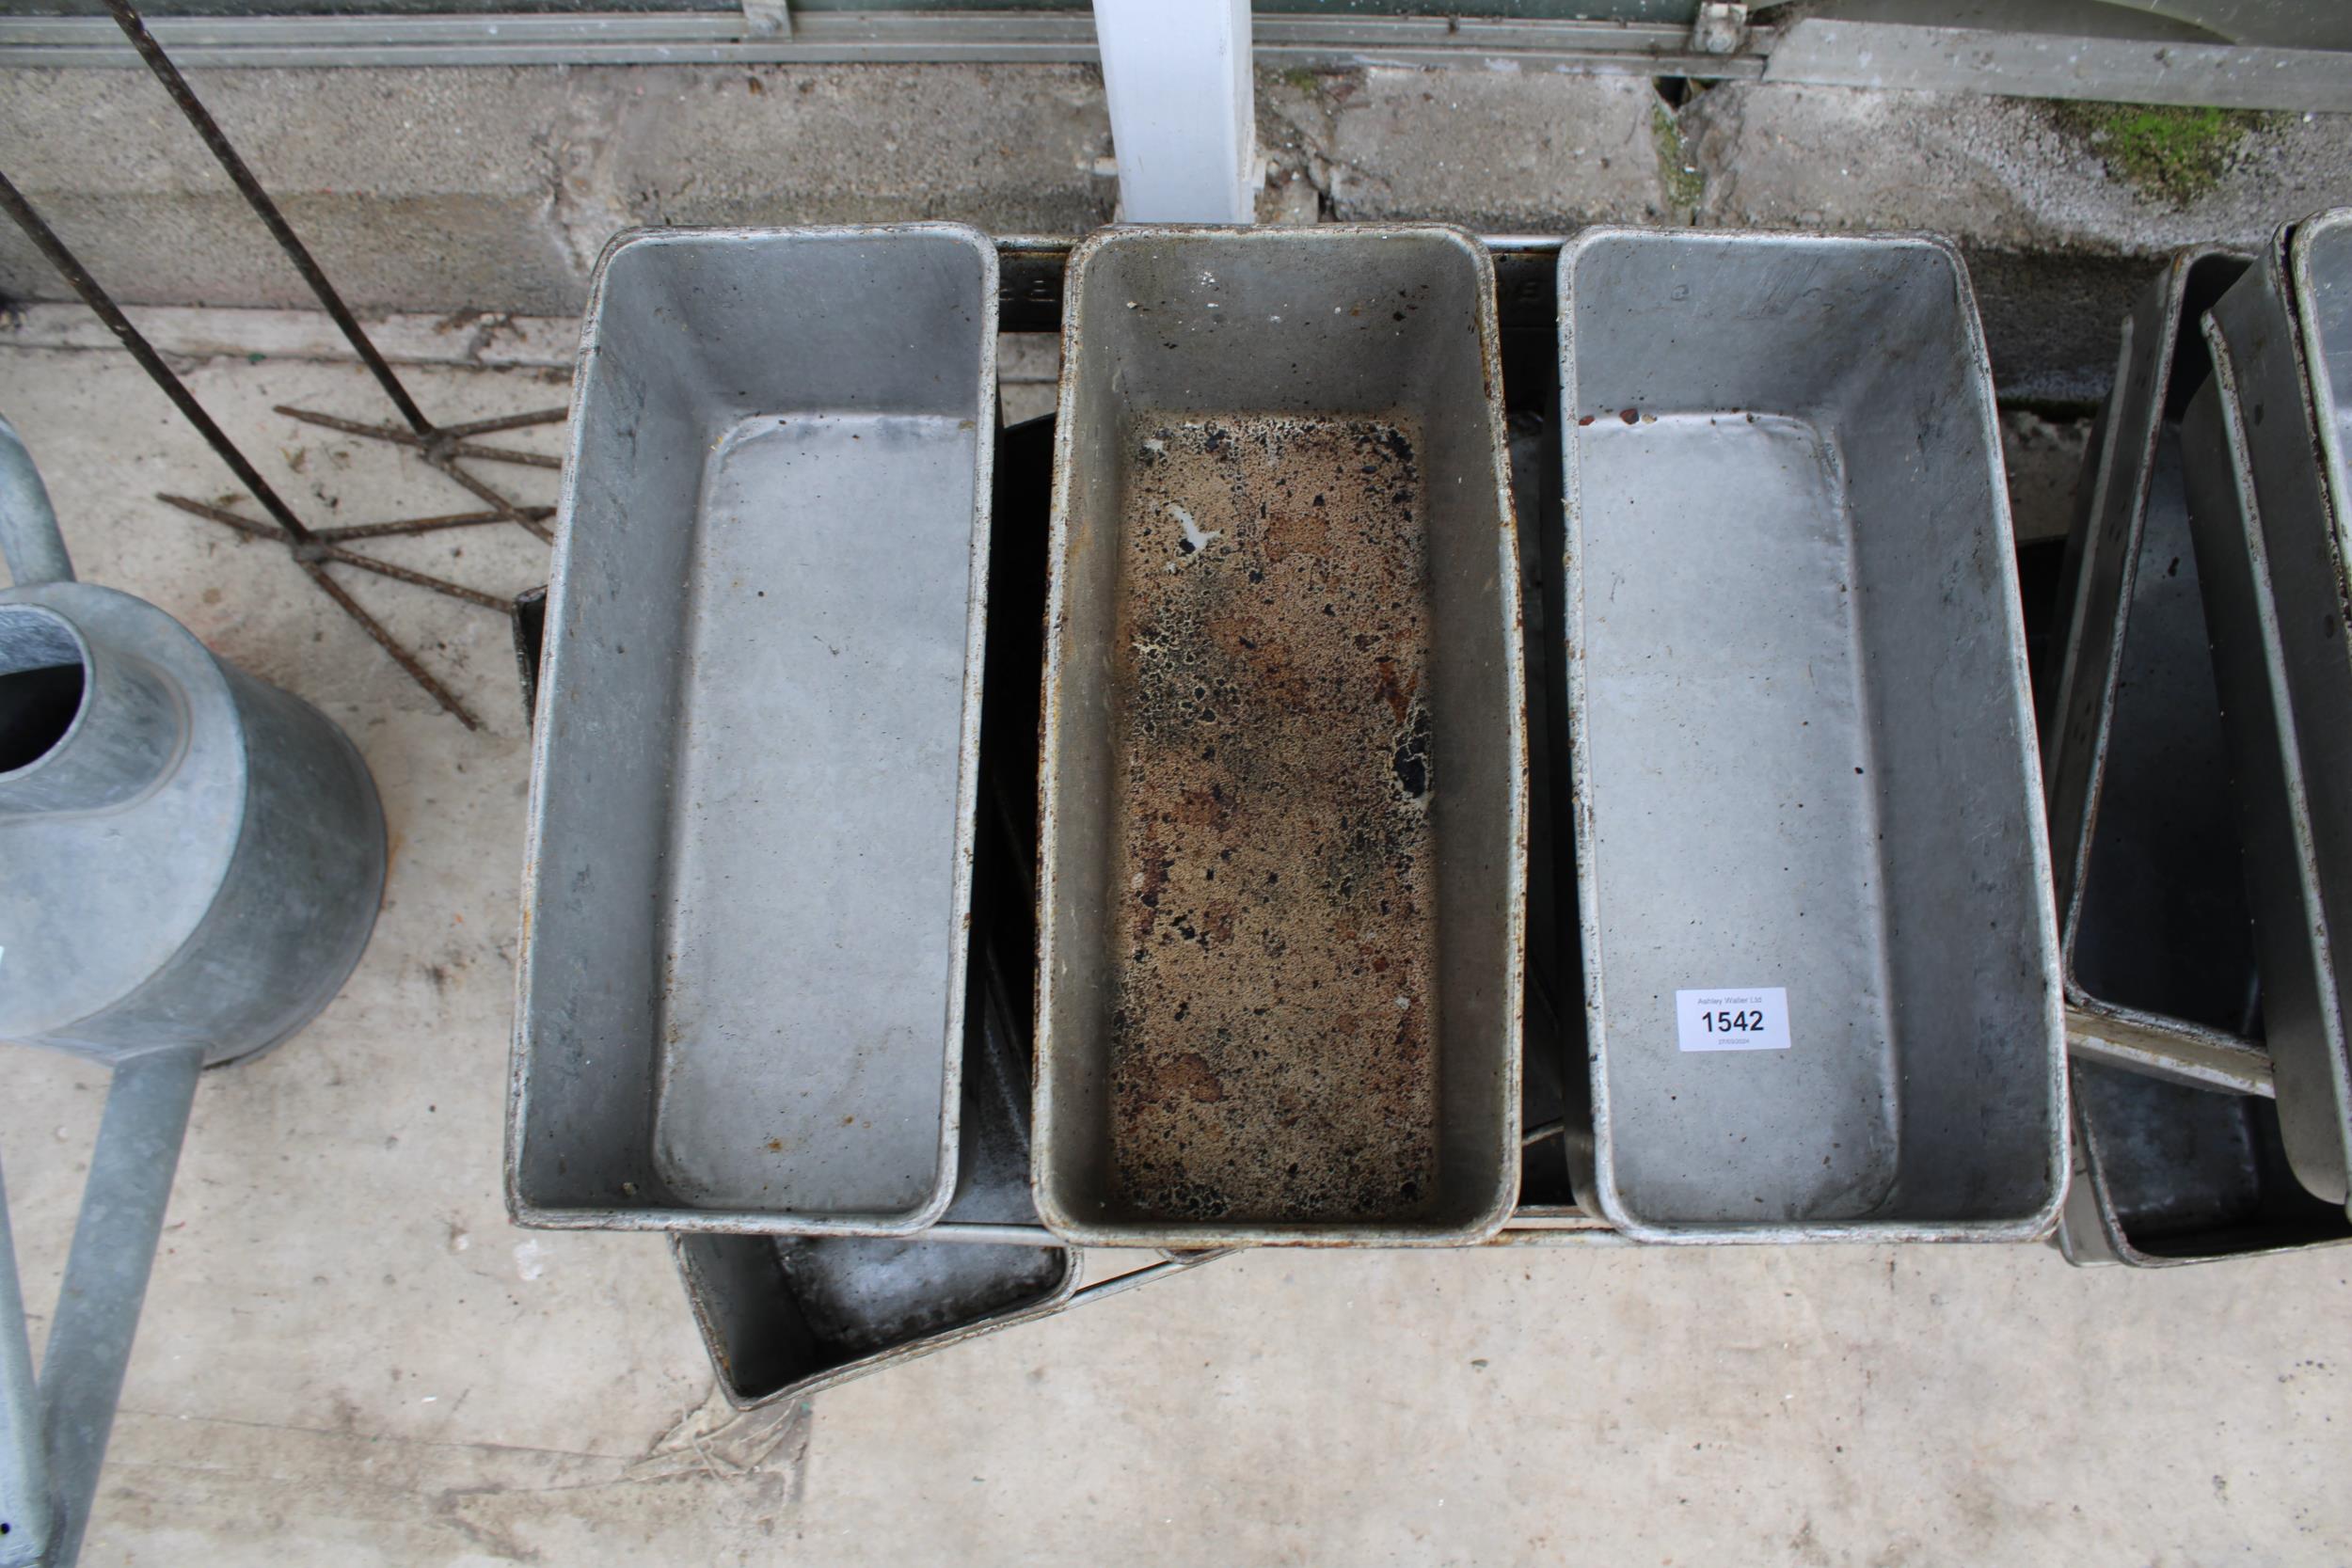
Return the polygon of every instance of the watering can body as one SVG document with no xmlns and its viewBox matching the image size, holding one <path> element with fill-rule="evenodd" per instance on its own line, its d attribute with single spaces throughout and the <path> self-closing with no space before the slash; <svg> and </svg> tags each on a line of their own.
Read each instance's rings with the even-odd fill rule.
<svg viewBox="0 0 2352 1568">
<path fill-rule="evenodd" d="M 0 593 L 0 1038 L 53 1046 L 107 1063 L 167 1047 L 199 1047 L 208 1066 L 268 1048 L 297 1030 L 332 999 L 364 950 L 380 900 L 386 867 L 386 835 L 373 783 L 355 746 L 324 714 L 215 657 L 170 616 L 135 596 L 72 579 L 44 496 L 12 434 L 0 424 L 0 534 L 18 585 Z"/>
</svg>

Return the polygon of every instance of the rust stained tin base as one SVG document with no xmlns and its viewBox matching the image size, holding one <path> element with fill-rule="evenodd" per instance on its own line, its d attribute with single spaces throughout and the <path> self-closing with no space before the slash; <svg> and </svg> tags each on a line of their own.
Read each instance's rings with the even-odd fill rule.
<svg viewBox="0 0 2352 1568">
<path fill-rule="evenodd" d="M 1517 1186 L 1528 764 L 1518 590 L 1491 261 L 1474 239 L 1438 226 L 1306 230 L 1110 230 L 1079 245 L 1070 261 L 1051 558 L 1041 787 L 1036 1189 L 1041 1217 L 1066 1242 L 1184 1249 L 1243 1244 L 1464 1244 L 1505 1222 Z"/>
<path fill-rule="evenodd" d="M 1116 1180 L 1138 1211 L 1171 1219 L 1352 1219 L 1415 1212 L 1434 1192 L 1437 1084 L 1430 1026 L 1433 971 L 1426 572 L 1414 438 L 1395 422 L 1235 416 L 1144 422 L 1126 488 L 1118 647 L 1128 700 L 1120 717 L 1119 863 L 1108 944 L 1118 958 L 1111 1092 Z"/>
</svg>

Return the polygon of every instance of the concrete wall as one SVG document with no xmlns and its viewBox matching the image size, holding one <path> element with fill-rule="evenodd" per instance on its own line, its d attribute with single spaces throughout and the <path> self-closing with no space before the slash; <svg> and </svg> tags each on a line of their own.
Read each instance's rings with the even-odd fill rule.
<svg viewBox="0 0 2352 1568">
<path fill-rule="evenodd" d="M 1262 74 L 1258 89 L 1267 220 L 1446 218 L 1487 231 L 1558 232 L 1596 221 L 1941 230 L 1968 250 L 2005 393 L 2062 399 L 2094 395 L 2111 371 L 2117 320 L 2153 257 L 2190 239 L 2254 244 L 2280 220 L 2352 198 L 2352 116 L 2263 116 L 2219 138 L 2219 165 L 2191 196 L 2112 173 L 2097 138 L 2048 103 L 1957 95 L 1726 84 L 1672 107 L 1647 79 L 1469 69 L 1417 71 Z M 1080 66 L 514 68 L 196 72 L 199 90 L 355 303 L 371 309 L 576 311 L 605 238 L 628 225 L 961 218 L 999 232 L 1077 232 L 1111 219 L 1117 196 L 1099 73 Z M 132 302 L 261 306 L 302 304 L 302 291 L 153 82 L 135 71 L 0 71 L 0 137 L 9 174 L 108 286 Z M 62 287 L 17 236 L 0 236 L 0 292 L 18 298 L 62 298 Z"/>
<path fill-rule="evenodd" d="M 577 312 L 596 257 L 613 230 L 633 225 L 966 219 L 1006 231 L 1073 232 L 1108 219 L 1116 182 L 1091 171 L 1110 141 L 1098 72 L 1083 67 L 845 68 L 580 68 L 193 71 L 194 87 L 356 307 Z M 154 81 L 136 70 L 0 71 L 0 139 L 10 178 L 106 285 L 127 302 L 267 307 L 308 304 L 305 291 Z M 35 300 L 71 297 L 18 234 L 0 236 L 0 292 Z"/>
</svg>

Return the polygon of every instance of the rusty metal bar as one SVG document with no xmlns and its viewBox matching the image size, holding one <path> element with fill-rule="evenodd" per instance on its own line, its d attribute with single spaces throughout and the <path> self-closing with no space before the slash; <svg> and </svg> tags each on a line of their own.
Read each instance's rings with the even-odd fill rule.
<svg viewBox="0 0 2352 1568">
<path fill-rule="evenodd" d="M 556 455 L 523 451 L 519 450 L 483 446 L 474 443 L 455 442 L 446 449 L 451 456 L 560 470 L 563 461 Z"/>
<path fill-rule="evenodd" d="M 485 608 L 502 615 L 512 614 L 512 599 L 490 594 L 454 582 L 325 543 L 315 543 L 296 557 L 306 562 L 314 552 L 316 559 L 335 562 Z"/>
<path fill-rule="evenodd" d="M 273 405 L 273 412 L 302 421 L 346 434 L 414 446 L 421 444 L 421 437 L 411 432 L 402 431 L 398 427 L 355 420 L 286 405 Z"/>
<path fill-rule="evenodd" d="M 551 545 L 554 541 L 553 533 L 535 518 L 527 515 L 501 492 L 460 467 L 453 459 L 436 457 L 428 453 L 425 459 L 429 464 L 473 493 L 544 542 Z"/>
<path fill-rule="evenodd" d="M 345 549 L 322 538 L 314 537 L 294 547 L 295 561 L 306 567 L 320 562 L 335 562 L 478 605 L 504 615 L 512 612 L 513 601 L 406 567 Z M 282 541 L 285 536 L 271 528 L 215 505 L 174 495 L 159 494 L 157 499 L 183 511 L 260 537 Z"/>
<path fill-rule="evenodd" d="M 563 462 L 558 456 L 466 442 L 451 441 L 442 446 L 441 450 L 452 458 L 463 457 L 478 461 L 488 461 L 559 470 Z"/>
<path fill-rule="evenodd" d="M 253 536 L 279 543 L 288 543 L 288 537 L 282 531 L 269 524 L 247 518 L 211 504 L 169 493 L 157 493 L 156 499 L 180 510 L 217 522 Z"/>
<path fill-rule="evenodd" d="M 480 445 L 453 438 L 459 433 L 453 430 L 432 431 L 421 434 L 404 431 L 395 426 L 358 421 L 286 405 L 277 405 L 273 411 L 296 420 L 346 434 L 417 448 L 430 456 L 461 457 L 550 468 L 561 468 L 561 458 L 552 455 Z M 529 417 L 529 422 L 543 422 L 535 415 Z M 510 428 L 500 421 L 483 421 Z"/>
<path fill-rule="evenodd" d="M 457 466 L 457 457 L 469 456 L 560 468 L 562 460 L 538 454 L 512 452 L 505 449 L 479 448 L 449 439 L 448 432 L 423 437 L 395 427 L 361 422 L 286 405 L 275 405 L 273 411 L 304 422 L 355 436 L 412 447 L 432 466 L 489 504 L 504 519 L 518 524 L 545 543 L 553 544 L 553 534 L 538 519 L 550 514 L 544 509 L 519 507 L 502 493 Z"/>
<path fill-rule="evenodd" d="M 480 728 L 478 719 L 379 623 L 325 572 L 322 560 L 336 561 L 499 610 L 510 611 L 512 604 L 461 586 L 356 554 L 310 538 L 294 546 L 294 560 L 310 579 L 356 622 L 427 694 L 471 730 Z M 268 525 L 193 499 L 159 492 L 157 499 L 178 509 L 260 538 L 293 544 L 283 533 Z"/>
<path fill-rule="evenodd" d="M 345 543 L 360 539 L 417 535 L 438 531 L 474 528 L 514 521 L 513 514 L 493 510 L 446 515 L 374 524 L 358 525 L 314 530 L 314 538 L 324 542 Z M 525 519 L 544 521 L 555 515 L 553 507 L 529 506 L 515 508 Z"/>
<path fill-rule="evenodd" d="M 557 407 L 440 427 L 440 435 L 460 438 L 564 421 L 569 416 L 569 407 Z"/>
<path fill-rule="evenodd" d="M 111 16 L 199 135 L 405 420 L 420 435 L 430 435 L 434 429 L 278 208 L 148 29 L 136 10 L 125 0 L 103 0 Z"/>
<path fill-rule="evenodd" d="M 328 577 L 323 564 L 302 562 L 302 568 L 403 670 L 438 704 L 469 730 L 478 730 L 481 722 L 465 704 L 437 679 L 345 591 Z"/>
<path fill-rule="evenodd" d="M 0 175 L 0 205 L 193 426 L 291 539 L 307 541 L 310 532 L 205 411 L 106 292 L 84 267 L 4 175 Z"/>
</svg>

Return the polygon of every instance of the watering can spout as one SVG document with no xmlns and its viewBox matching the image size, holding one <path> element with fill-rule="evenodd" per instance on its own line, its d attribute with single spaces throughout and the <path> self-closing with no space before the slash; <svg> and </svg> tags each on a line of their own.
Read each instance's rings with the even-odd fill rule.
<svg viewBox="0 0 2352 1568">
<path fill-rule="evenodd" d="M 74 575 L 46 488 L 24 443 L 6 418 L 0 416 L 0 555 L 4 555 L 14 586 L 21 588 L 47 582 L 73 580 Z"/>
</svg>

